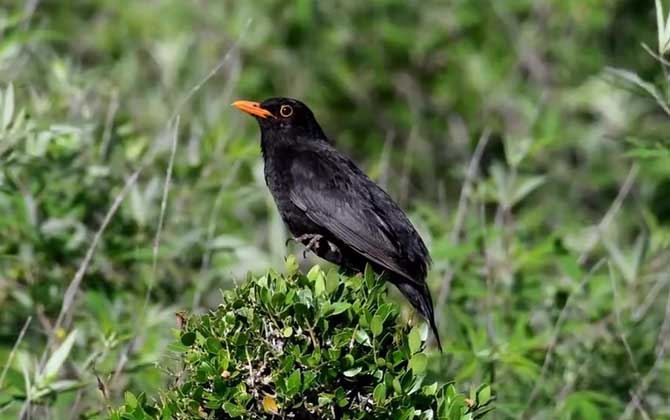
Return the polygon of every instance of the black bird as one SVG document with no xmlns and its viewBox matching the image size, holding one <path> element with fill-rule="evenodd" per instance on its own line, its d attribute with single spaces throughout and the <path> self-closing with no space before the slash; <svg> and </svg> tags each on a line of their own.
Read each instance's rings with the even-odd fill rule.
<svg viewBox="0 0 670 420">
<path fill-rule="evenodd" d="M 435 322 L 431 295 L 425 280 L 430 263 L 430 256 L 423 241 L 405 214 L 386 192 L 366 176 L 349 157 L 336 150 L 319 125 L 310 109 L 300 101 L 289 98 L 270 98 L 261 103 L 246 101 L 235 101 L 233 106 L 255 117 L 260 126 L 265 179 L 283 220 L 296 240 L 321 257 L 346 269 L 361 272 L 368 262 L 376 272 L 385 272 L 387 277 L 404 295 L 429 323 L 437 340 L 438 346 L 442 350 Z"/>
</svg>

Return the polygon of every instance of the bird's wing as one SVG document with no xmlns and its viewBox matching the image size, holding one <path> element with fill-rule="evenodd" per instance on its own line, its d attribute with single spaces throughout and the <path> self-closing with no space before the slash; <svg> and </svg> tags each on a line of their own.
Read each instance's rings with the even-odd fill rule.
<svg viewBox="0 0 670 420">
<path fill-rule="evenodd" d="M 314 152 L 302 151 L 293 156 L 290 171 L 292 179 L 289 196 L 291 201 L 306 214 L 311 221 L 328 231 L 342 242 L 373 262 L 413 283 L 421 284 L 401 266 L 401 256 L 398 250 L 399 244 L 392 228 L 385 220 L 384 205 L 395 206 L 387 196 L 383 196 L 389 203 L 379 203 L 373 200 L 371 188 L 378 188 L 350 161 L 339 156 L 331 156 L 338 159 L 328 159 Z M 375 194 L 378 201 L 379 195 Z"/>
</svg>

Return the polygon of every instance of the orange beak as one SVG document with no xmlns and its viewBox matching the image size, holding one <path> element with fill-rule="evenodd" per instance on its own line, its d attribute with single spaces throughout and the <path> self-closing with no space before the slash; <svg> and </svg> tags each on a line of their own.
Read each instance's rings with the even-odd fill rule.
<svg viewBox="0 0 670 420">
<path fill-rule="evenodd" d="M 232 103 L 232 107 L 233 106 L 239 109 L 244 112 L 256 117 L 265 118 L 271 117 L 275 118 L 273 114 L 269 111 L 261 107 L 258 102 L 239 100 Z"/>
</svg>

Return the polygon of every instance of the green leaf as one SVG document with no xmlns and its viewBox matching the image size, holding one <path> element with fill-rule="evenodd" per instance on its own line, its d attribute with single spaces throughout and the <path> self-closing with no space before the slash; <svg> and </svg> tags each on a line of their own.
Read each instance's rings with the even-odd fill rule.
<svg viewBox="0 0 670 420">
<path fill-rule="evenodd" d="M 44 381 L 47 383 L 56 376 L 69 355 L 75 342 L 78 332 L 76 329 L 71 332 L 61 344 L 54 352 L 46 363 L 43 375 L 40 382 Z M 40 384 L 45 386 L 45 383 Z"/>
<path fill-rule="evenodd" d="M 309 271 L 306 276 L 310 281 L 314 282 L 319 277 L 322 272 L 320 266 L 318 265 L 314 265 Z"/>
<path fill-rule="evenodd" d="M 434 384 L 424 386 L 422 389 L 423 394 L 429 396 L 433 396 L 436 394 L 438 386 L 437 382 L 433 383 Z"/>
<path fill-rule="evenodd" d="M 373 336 L 377 336 L 381 334 L 383 330 L 383 324 L 384 320 L 380 317 L 376 315 L 372 318 L 370 325 L 371 331 L 373 335 Z"/>
<path fill-rule="evenodd" d="M 327 291 L 330 295 L 331 294 L 336 291 L 338 287 L 341 281 L 341 280 L 340 276 L 336 270 L 330 270 L 327 275 L 326 278 L 326 285 Z"/>
<path fill-rule="evenodd" d="M 546 177 L 542 176 L 533 176 L 524 179 L 518 183 L 513 193 L 510 201 L 510 205 L 514 205 L 523 200 L 526 196 L 539 187 L 546 181 Z"/>
<path fill-rule="evenodd" d="M 246 413 L 246 409 L 243 407 L 239 405 L 235 404 L 231 402 L 225 402 L 222 406 L 223 409 L 229 416 L 234 417 L 238 417 L 242 416 Z"/>
<path fill-rule="evenodd" d="M 486 403 L 490 400 L 491 396 L 491 387 L 487 385 L 484 385 L 478 390 L 477 395 L 477 404 L 482 405 Z"/>
<path fill-rule="evenodd" d="M 318 399 L 318 403 L 319 407 L 332 404 L 332 403 L 334 396 L 333 394 L 324 393 L 320 393 Z"/>
<path fill-rule="evenodd" d="M 190 346 L 194 344 L 196 338 L 196 334 L 193 332 L 185 332 L 181 337 L 181 343 L 186 346 Z"/>
<path fill-rule="evenodd" d="M 287 379 L 287 393 L 289 396 L 294 394 L 300 390 L 301 386 L 301 371 L 296 369 Z"/>
<path fill-rule="evenodd" d="M 314 294 L 316 297 L 321 296 L 324 292 L 326 288 L 325 285 L 325 280 L 324 276 L 322 272 L 320 272 L 316 278 L 315 283 L 314 290 L 315 290 Z"/>
<path fill-rule="evenodd" d="M 362 370 L 361 366 L 356 368 L 354 368 L 344 371 L 343 374 L 344 376 L 349 377 L 353 377 L 359 374 Z"/>
<path fill-rule="evenodd" d="M 124 394 L 124 398 L 125 404 L 131 407 L 131 408 L 135 408 L 137 405 L 137 400 L 133 393 L 127 390 Z"/>
<path fill-rule="evenodd" d="M 386 398 L 386 386 L 383 382 L 381 383 L 380 383 L 374 388 L 373 393 L 373 399 L 376 405 L 377 404 L 381 404 Z"/>
<path fill-rule="evenodd" d="M 4 129 L 8 128 L 12 120 L 13 115 L 14 111 L 14 91 L 13 84 L 10 83 L 5 91 L 4 100 L 2 103 L 3 107 L 3 111 L 2 126 L 0 128 Z"/>
<path fill-rule="evenodd" d="M 323 311 L 325 316 L 329 317 L 343 313 L 351 307 L 351 303 L 345 302 L 338 302 L 327 305 Z"/>
<path fill-rule="evenodd" d="M 396 376 L 394 379 L 393 377 L 392 385 L 395 392 L 399 394 L 402 392 L 402 387 L 400 382 L 398 378 Z"/>
<path fill-rule="evenodd" d="M 409 361 L 408 365 L 412 370 L 415 375 L 419 375 L 424 373 L 426 369 L 428 360 L 427 356 L 423 353 L 415 353 Z"/>
<path fill-rule="evenodd" d="M 208 337 L 206 341 L 206 347 L 209 352 L 214 354 L 218 354 L 218 353 L 221 348 L 221 344 L 219 340 L 212 337 Z"/>
<path fill-rule="evenodd" d="M 662 95 L 654 85 L 640 78 L 638 74 L 627 70 L 614 68 L 606 68 L 610 73 L 624 80 L 637 86 L 645 91 L 656 100 L 657 104 L 663 109 L 666 114 L 670 115 L 670 108 L 666 102 Z"/>
<path fill-rule="evenodd" d="M 421 347 L 421 330 L 418 325 L 413 327 L 409 334 L 408 338 L 408 342 L 410 353 L 411 355 L 419 351 Z"/>
<path fill-rule="evenodd" d="M 286 258 L 285 264 L 285 268 L 288 275 L 293 275 L 297 273 L 299 269 L 299 265 L 297 260 L 295 256 L 293 255 L 288 255 Z"/>
<path fill-rule="evenodd" d="M 372 346 L 370 338 L 367 332 L 363 330 L 359 329 L 355 331 L 355 340 L 357 343 L 365 345 L 370 347 Z"/>
</svg>

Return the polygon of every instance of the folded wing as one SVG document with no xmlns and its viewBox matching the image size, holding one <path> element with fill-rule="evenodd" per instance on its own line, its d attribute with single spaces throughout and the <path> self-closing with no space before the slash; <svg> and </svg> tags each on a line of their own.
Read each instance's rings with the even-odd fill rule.
<svg viewBox="0 0 670 420">
<path fill-rule="evenodd" d="M 400 249 L 406 248 L 407 230 L 416 236 L 411 225 L 402 212 L 384 192 L 371 181 L 349 160 L 341 156 L 337 156 L 338 160 L 332 159 L 322 159 L 318 153 L 311 151 L 302 151 L 295 155 L 292 161 L 290 172 L 292 179 L 289 195 L 291 202 L 302 210 L 312 222 L 320 226 L 342 242 L 371 261 L 387 270 L 400 276 L 412 283 L 423 284 L 427 261 L 423 258 L 415 262 L 421 265 L 418 271 L 423 274 L 419 279 L 411 274 L 417 270 L 408 270 L 403 266 L 402 261 L 407 261 L 407 255 L 401 255 Z M 397 224 L 399 217 L 406 232 L 398 232 Z M 420 247 L 425 253 L 425 247 L 421 241 Z M 390 219 L 397 223 L 386 223 Z"/>
</svg>

